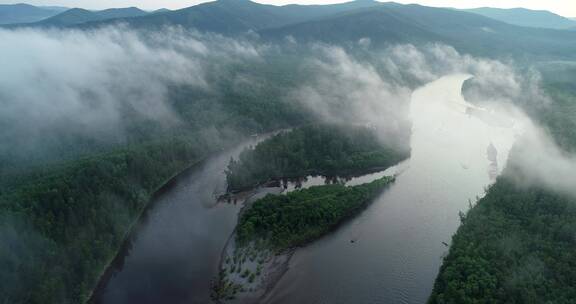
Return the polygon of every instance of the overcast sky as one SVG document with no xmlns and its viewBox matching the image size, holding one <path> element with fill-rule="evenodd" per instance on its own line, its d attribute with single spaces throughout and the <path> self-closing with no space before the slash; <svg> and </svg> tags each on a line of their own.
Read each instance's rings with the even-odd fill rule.
<svg viewBox="0 0 576 304">
<path fill-rule="evenodd" d="M 561 15 L 569 17 L 576 17 L 576 0 L 397 0 L 394 2 L 407 3 L 417 3 L 430 6 L 468 8 L 489 6 L 505 8 L 522 7 L 532 9 L 538 9 L 549 10 Z M 90 9 L 99 9 L 113 7 L 120 7 L 135 6 L 145 9 L 156 9 L 164 7 L 174 9 L 186 7 L 203 2 L 208 2 L 201 0 L 14 0 L 0 0 L 0 4 L 4 4 L 24 2 L 36 5 L 57 5 L 71 7 L 80 7 Z M 341 2 L 347 2 L 339 0 L 256 0 L 256 2 L 273 4 L 278 5 L 294 3 L 307 4 L 323 4 Z"/>
</svg>

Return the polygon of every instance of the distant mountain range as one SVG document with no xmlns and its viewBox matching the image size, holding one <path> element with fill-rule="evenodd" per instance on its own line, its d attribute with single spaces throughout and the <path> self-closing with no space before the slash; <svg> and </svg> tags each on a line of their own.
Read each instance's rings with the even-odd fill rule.
<svg viewBox="0 0 576 304">
<path fill-rule="evenodd" d="M 173 11 L 164 11 L 149 13 L 136 8 L 113 9 L 101 11 L 89 11 L 81 9 L 71 9 L 36 23 L 11 26 L 44 27 L 61 27 L 94 28 L 121 22 L 137 29 L 160 29 L 166 26 L 179 26 L 205 32 L 212 32 L 233 36 L 249 32 L 256 33 L 263 39 L 271 41 L 284 41 L 288 36 L 302 42 L 311 41 L 319 41 L 349 46 L 357 44 L 362 39 L 369 40 L 373 46 L 383 46 L 393 43 L 429 43 L 438 42 L 451 45 L 461 51 L 484 56 L 517 56 L 543 57 L 563 59 L 576 57 L 576 31 L 536 28 L 513 25 L 513 21 L 504 22 L 484 16 L 476 10 L 472 12 L 449 9 L 362 0 L 330 5 L 292 5 L 278 6 L 261 4 L 246 0 L 220 0 Z M 531 16 L 543 14 L 542 12 L 523 10 L 523 14 Z M 485 16 L 487 10 L 483 10 Z"/>
<path fill-rule="evenodd" d="M 8 4 L 4 5 L 0 4 L 0 25 L 6 25 L 15 24 L 19 25 L 33 23 L 37 23 L 34 25 L 67 26 L 76 25 L 89 22 L 100 21 L 112 19 L 138 17 L 158 13 L 168 12 L 171 10 L 165 9 L 161 9 L 151 12 L 147 12 L 136 7 L 122 8 L 116 8 L 97 11 L 93 11 L 77 8 L 70 8 L 54 6 L 35 6 L 27 4 Z"/>
<path fill-rule="evenodd" d="M 310 21 L 260 31 L 261 35 L 269 39 L 275 39 L 290 36 L 299 40 L 310 41 L 315 40 L 344 43 L 358 41 L 362 38 L 370 38 L 373 44 L 382 45 L 393 43 L 442 42 L 453 46 L 462 51 L 480 55 L 492 56 L 497 55 L 520 55 L 574 57 L 576 53 L 576 33 L 571 31 L 521 27 L 499 21 L 476 14 L 448 9 L 427 7 L 418 5 L 403 5 L 392 3 L 385 3 L 370 9 L 360 10 Z"/>
<path fill-rule="evenodd" d="M 545 28 L 558 29 L 568 29 L 576 27 L 576 19 L 566 18 L 548 11 L 538 10 L 532 10 L 521 8 L 509 9 L 487 8 L 478 8 L 465 10 L 466 11 L 482 15 L 494 19 L 508 23 L 521 26 Z"/>
<path fill-rule="evenodd" d="M 294 5 L 278 6 L 261 4 L 246 0 L 219 0 L 213 2 L 209 2 L 178 10 L 136 18 L 123 18 L 116 20 L 130 25 L 137 28 L 157 28 L 165 26 L 181 26 L 185 28 L 194 28 L 201 31 L 232 35 L 252 31 L 258 31 L 322 18 L 342 13 L 348 13 L 355 10 L 376 7 L 382 4 L 378 2 L 369 0 L 363 0 L 331 5 Z M 92 27 L 110 23 L 110 21 L 103 22 L 87 22 L 81 26 Z"/>
<path fill-rule="evenodd" d="M 0 4 L 0 24 L 24 23 L 28 23 L 35 22 L 54 16 L 68 9 L 67 8 L 59 7 L 39 7 L 26 4 Z"/>
<path fill-rule="evenodd" d="M 69 26 L 81 24 L 89 22 L 100 21 L 112 19 L 138 17 L 148 15 L 149 13 L 134 7 L 126 8 L 108 9 L 100 11 L 91 11 L 83 9 L 75 8 L 67 10 L 57 15 L 38 22 L 37 25 L 50 26 Z"/>
</svg>

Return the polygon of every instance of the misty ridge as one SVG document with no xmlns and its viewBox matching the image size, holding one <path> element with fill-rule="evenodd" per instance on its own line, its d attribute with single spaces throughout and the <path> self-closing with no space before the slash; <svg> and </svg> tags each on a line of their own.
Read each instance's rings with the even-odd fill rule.
<svg viewBox="0 0 576 304">
<path fill-rule="evenodd" d="M 289 36 L 282 45 L 259 41 L 257 34 L 237 39 L 214 34 L 206 34 L 171 26 L 160 32 L 136 30 L 120 25 L 87 31 L 54 29 L 32 29 L 0 30 L 2 70 L 0 81 L 2 108 L 0 115 L 3 126 L 0 139 L 14 144 L 1 146 L 0 153 L 9 163 L 9 158 L 28 160 L 38 157 L 58 158 L 67 138 L 100 144 L 115 145 L 138 140 L 138 136 L 125 132 L 137 123 L 149 123 L 167 131 L 190 126 L 191 122 L 185 122 L 174 106 L 170 90 L 184 86 L 197 93 L 183 102 L 195 104 L 198 100 L 218 104 L 223 85 L 237 92 L 264 90 L 264 75 L 250 66 L 272 63 L 280 57 L 303 55 L 304 59 L 280 73 L 295 73 L 288 87 L 273 97 L 313 114 L 311 118 L 329 122 L 347 121 L 375 125 L 382 133 L 382 139 L 404 146 L 410 126 L 407 109 L 412 89 L 446 75 L 461 73 L 473 75 L 473 85 L 465 89 L 466 97 L 481 105 L 487 105 L 523 125 L 530 125 L 525 130 L 527 140 L 518 142 L 524 155 L 517 160 L 526 171 L 523 175 L 542 177 L 546 185 L 571 184 L 573 156 L 562 154 L 544 130 L 540 130 L 520 109 L 524 107 L 546 107 L 549 102 L 540 88 L 540 75 L 535 69 L 519 70 L 513 62 L 504 62 L 459 54 L 454 48 L 442 44 L 412 45 L 408 44 L 394 45 L 382 49 L 371 47 L 369 38 L 360 39 L 356 45 L 347 48 L 321 43 L 299 43 Z M 216 105 L 216 112 L 225 117 L 228 110 Z M 555 174 L 557 168 L 565 168 L 566 173 Z M 555 175 L 563 182 L 554 182 Z M 208 121 L 204 127 L 212 127 Z"/>
</svg>

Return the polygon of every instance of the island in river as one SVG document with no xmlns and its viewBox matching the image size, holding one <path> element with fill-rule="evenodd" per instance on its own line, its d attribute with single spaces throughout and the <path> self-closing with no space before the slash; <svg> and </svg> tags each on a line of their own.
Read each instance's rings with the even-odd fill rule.
<svg viewBox="0 0 576 304">
<path fill-rule="evenodd" d="M 237 226 L 222 254 L 219 277 L 213 289 L 213 299 L 220 301 L 235 299 L 240 302 L 252 302 L 265 295 L 282 276 L 293 250 L 317 239 L 335 229 L 339 224 L 358 213 L 363 209 L 395 179 L 390 176 L 385 176 L 373 181 L 355 186 L 346 186 L 335 179 L 329 179 L 335 183 L 303 189 L 285 194 L 269 195 L 246 204 L 240 214 Z M 284 178 L 302 177 L 311 174 L 345 174 L 372 171 L 388 167 L 405 158 L 407 154 L 382 144 L 375 129 L 361 126 L 331 125 L 310 125 L 279 134 L 241 153 L 238 160 L 231 159 L 227 172 L 229 190 L 236 191 Z"/>
<path fill-rule="evenodd" d="M 266 291 L 272 288 L 280 277 L 293 249 L 315 240 L 335 229 L 342 222 L 360 212 L 396 178 L 385 176 L 372 182 L 354 186 L 347 186 L 340 184 L 317 186 L 292 192 L 285 195 L 268 195 L 252 203 L 241 213 L 235 233 L 224 250 L 219 279 L 214 289 L 214 298 L 218 300 L 232 300 L 241 292 L 244 299 L 256 299 L 264 295 Z"/>
<path fill-rule="evenodd" d="M 249 189 L 267 182 L 313 175 L 334 176 L 351 176 L 385 169 L 409 157 L 409 148 L 401 144 L 391 145 L 383 144 L 387 140 L 380 137 L 376 129 L 368 126 L 337 124 L 312 124 L 280 133 L 260 143 L 255 147 L 246 148 L 237 159 L 231 160 L 226 173 L 229 190 L 233 192 Z"/>
</svg>

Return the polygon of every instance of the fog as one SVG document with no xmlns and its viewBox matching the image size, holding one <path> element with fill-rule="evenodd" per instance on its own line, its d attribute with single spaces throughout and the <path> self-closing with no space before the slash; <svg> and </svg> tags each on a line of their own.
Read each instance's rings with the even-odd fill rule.
<svg viewBox="0 0 576 304">
<path fill-rule="evenodd" d="M 92 31 L 62 30 L 0 30 L 0 122 L 2 126 L 0 140 L 3 144 L 0 153 L 39 153 L 42 148 L 66 136 L 74 136 L 102 142 L 125 142 L 124 120 L 142 120 L 157 123 L 161 126 L 178 124 L 180 118 L 169 105 L 168 95 L 170 86 L 187 85 L 199 91 L 209 91 L 211 87 L 207 80 L 207 74 L 218 72 L 218 66 L 258 57 L 258 50 L 249 45 L 215 35 L 201 35 L 194 32 L 172 29 L 157 33 L 138 33 L 122 27 L 110 27 Z"/>
<path fill-rule="evenodd" d="M 382 49 L 373 48 L 369 39 L 360 39 L 354 48 L 345 48 L 315 43 L 302 45 L 292 39 L 285 44 L 272 46 L 258 39 L 257 35 L 235 39 L 172 28 L 157 32 L 136 32 L 120 26 L 89 31 L 20 29 L 16 30 L 0 30 L 0 137 L 2 154 L 40 153 L 47 142 L 58 141 L 59 136 L 77 136 L 96 141 L 121 143 L 125 141 L 124 122 L 127 118 L 153 122 L 160 126 L 178 126 L 182 117 L 171 106 L 168 94 L 172 86 L 187 85 L 198 91 L 217 94 L 214 80 L 229 77 L 226 67 L 251 61 L 257 62 L 268 56 L 279 56 L 296 45 L 303 50 L 302 64 L 292 71 L 303 78 L 295 87 L 287 88 L 285 94 L 275 97 L 299 104 L 321 121 L 360 123 L 378 127 L 384 141 L 404 147 L 410 128 L 407 110 L 412 91 L 417 87 L 446 75 L 461 73 L 473 75 L 473 85 L 465 85 L 465 98 L 522 126 L 525 135 L 518 142 L 517 156 L 513 158 L 518 181 L 544 184 L 556 190 L 568 191 L 575 179 L 575 157 L 562 151 L 549 136 L 519 109 L 527 107 L 547 107 L 550 102 L 541 89 L 540 75 L 534 70 L 517 68 L 513 62 L 504 62 L 459 54 L 454 48 L 443 45 L 397 45 Z M 234 79 L 235 86 L 258 88 L 261 83 L 246 73 Z"/>
<path fill-rule="evenodd" d="M 515 129 L 518 137 L 506 176 L 514 180 L 520 187 L 543 186 L 551 190 L 576 196 L 576 191 L 573 186 L 576 182 L 576 156 L 563 151 L 555 142 L 551 136 L 521 109 L 529 108 L 533 111 L 543 110 L 552 105 L 549 97 L 543 92 L 540 74 L 535 69 L 517 66 L 512 62 L 504 62 L 459 54 L 454 48 L 443 45 L 428 45 L 424 47 L 409 45 L 397 45 L 384 50 L 374 50 L 370 62 L 361 61 L 340 47 L 315 45 L 320 55 L 310 60 L 309 65 L 315 76 L 314 81 L 303 85 L 293 94 L 321 119 L 327 121 L 347 121 L 362 122 L 379 127 L 385 141 L 398 143 L 409 126 L 407 107 L 412 89 L 446 75 L 455 74 L 469 74 L 473 77 L 463 88 L 464 97 L 486 114 L 479 119 L 489 119 L 491 123 Z M 358 41 L 363 50 L 371 48 L 366 41 Z"/>
</svg>

